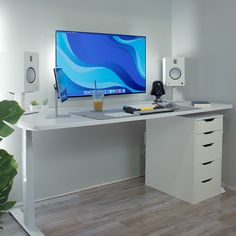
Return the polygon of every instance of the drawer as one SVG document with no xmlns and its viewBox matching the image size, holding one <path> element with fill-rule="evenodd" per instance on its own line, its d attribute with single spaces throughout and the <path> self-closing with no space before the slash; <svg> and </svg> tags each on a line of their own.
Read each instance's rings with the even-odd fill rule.
<svg viewBox="0 0 236 236">
<path fill-rule="evenodd" d="M 211 131 L 213 132 L 208 132 L 200 134 L 197 134 L 196 137 L 196 145 L 198 146 L 207 145 L 209 144 L 219 142 L 217 143 L 222 143 L 222 131 Z"/>
<path fill-rule="evenodd" d="M 196 202 L 202 201 L 217 195 L 220 193 L 220 177 L 216 177 L 208 179 L 207 179 L 203 181 L 197 181 L 196 188 Z"/>
<path fill-rule="evenodd" d="M 197 178 L 198 182 L 199 180 L 201 181 L 215 177 L 221 176 L 221 160 L 215 160 L 213 161 L 208 162 L 198 165 L 197 168 Z"/>
<path fill-rule="evenodd" d="M 222 157 L 222 144 L 221 142 L 217 142 L 215 143 L 210 143 L 205 145 L 197 146 L 195 150 L 196 155 L 195 158 L 196 158 L 195 163 L 200 164 L 214 160 L 221 159 Z"/>
<path fill-rule="evenodd" d="M 223 118 L 221 117 L 214 117 L 216 118 L 212 117 L 214 118 L 207 118 L 202 120 L 198 120 L 197 123 L 197 133 L 201 133 L 213 131 L 219 130 L 223 130 Z"/>
</svg>

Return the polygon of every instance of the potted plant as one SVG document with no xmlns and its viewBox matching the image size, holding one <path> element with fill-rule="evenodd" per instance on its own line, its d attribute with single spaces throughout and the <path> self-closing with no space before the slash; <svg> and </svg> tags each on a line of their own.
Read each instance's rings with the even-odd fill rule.
<svg viewBox="0 0 236 236">
<path fill-rule="evenodd" d="M 30 110 L 33 111 L 38 111 L 39 109 L 39 103 L 35 100 L 34 100 L 30 102 Z"/>
<path fill-rule="evenodd" d="M 13 156 L 3 149 L 0 149 L 0 224 L 1 222 L 1 216 L 7 211 L 15 205 L 15 201 L 8 201 L 8 197 L 12 187 L 13 180 L 17 173 L 17 163 Z M 24 112 L 21 108 L 16 101 L 9 101 L 5 100 L 0 102 L 0 141 L 5 138 L 12 134 L 14 130 L 9 124 L 15 125 Z M 1 224 L 0 229 L 2 229 Z"/>
<path fill-rule="evenodd" d="M 41 109 L 44 110 L 48 110 L 49 106 L 48 108 L 48 98 L 44 98 L 46 99 L 42 99 L 42 104 Z"/>
</svg>

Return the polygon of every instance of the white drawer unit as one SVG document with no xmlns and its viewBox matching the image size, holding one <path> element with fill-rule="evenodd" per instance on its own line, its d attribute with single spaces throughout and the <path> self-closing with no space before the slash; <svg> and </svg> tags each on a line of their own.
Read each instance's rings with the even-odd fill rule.
<svg viewBox="0 0 236 236">
<path fill-rule="evenodd" d="M 219 188 L 221 181 L 220 182 L 220 177 L 218 176 L 219 177 L 215 177 L 200 181 L 197 182 L 196 187 L 197 202 L 199 202 L 209 198 L 215 196 L 219 194 Z"/>
<path fill-rule="evenodd" d="M 204 162 L 206 163 L 201 163 L 201 164 L 197 166 L 197 174 L 196 179 L 200 181 L 204 181 L 210 179 L 214 177 L 218 177 L 221 169 L 221 161 L 219 160 L 213 160 L 215 161 Z"/>
<path fill-rule="evenodd" d="M 214 142 L 212 143 L 211 143 L 204 145 L 197 146 L 195 149 L 195 155 L 197 156 L 196 160 L 197 164 L 205 163 L 213 160 L 220 159 L 221 159 L 222 155 L 222 142 Z"/>
<path fill-rule="evenodd" d="M 220 130 L 220 131 L 223 130 L 223 119 L 220 117 L 209 117 L 211 118 L 202 119 L 197 121 L 197 133 L 201 133 L 213 131 Z"/>
<path fill-rule="evenodd" d="M 196 145 L 198 146 L 202 146 L 217 143 L 215 142 L 222 143 L 222 131 L 218 130 L 217 131 L 205 132 L 206 133 L 197 134 L 196 137 Z"/>
<path fill-rule="evenodd" d="M 214 196 L 220 193 L 221 181 L 222 142 L 223 124 L 223 116 L 214 114 L 206 114 L 202 115 L 195 115 L 149 120 L 146 123 L 146 184 L 181 199 L 194 204 Z M 157 132 L 162 135 L 156 135 Z"/>
</svg>

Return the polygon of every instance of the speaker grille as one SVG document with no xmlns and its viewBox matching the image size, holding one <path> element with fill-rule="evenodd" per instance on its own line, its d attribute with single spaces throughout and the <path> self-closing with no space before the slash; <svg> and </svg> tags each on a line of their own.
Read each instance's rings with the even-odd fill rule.
<svg viewBox="0 0 236 236">
<path fill-rule="evenodd" d="M 27 82 L 33 84 L 36 79 L 36 73 L 33 67 L 29 67 L 26 72 L 26 78 Z"/>
<path fill-rule="evenodd" d="M 178 80 L 181 76 L 181 73 L 180 69 L 176 68 L 172 68 L 169 73 L 170 78 L 174 80 Z"/>
</svg>

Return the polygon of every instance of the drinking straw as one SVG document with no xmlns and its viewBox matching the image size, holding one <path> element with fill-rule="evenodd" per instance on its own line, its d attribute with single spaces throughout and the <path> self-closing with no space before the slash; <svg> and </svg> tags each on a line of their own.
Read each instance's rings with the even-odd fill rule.
<svg viewBox="0 0 236 236">
<path fill-rule="evenodd" d="M 94 80 L 94 84 L 96 96 L 97 96 L 97 85 L 96 80 Z"/>
</svg>

